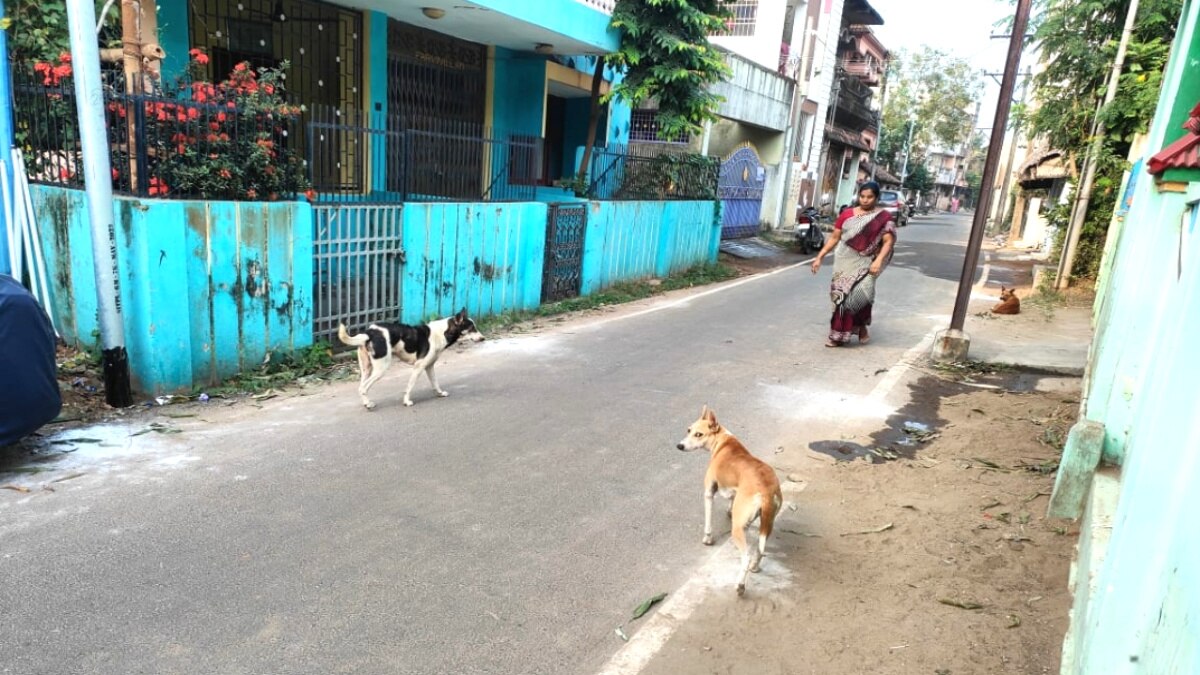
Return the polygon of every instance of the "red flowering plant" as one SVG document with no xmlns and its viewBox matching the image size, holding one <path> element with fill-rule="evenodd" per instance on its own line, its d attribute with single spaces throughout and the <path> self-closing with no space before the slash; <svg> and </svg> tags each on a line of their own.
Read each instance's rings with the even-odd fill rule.
<svg viewBox="0 0 1200 675">
<path fill-rule="evenodd" d="M 298 149 L 299 121 L 304 108 L 287 103 L 283 83 L 287 62 L 276 68 L 253 68 L 247 63 L 238 63 L 224 81 L 215 84 L 204 79 L 208 56 L 198 49 L 191 50 L 190 76 L 177 82 L 173 91 L 157 96 L 132 96 L 132 105 L 117 101 L 108 103 L 109 126 L 128 126 L 128 114 L 141 113 L 134 127 L 140 129 L 139 138 L 128 146 L 143 152 L 143 161 L 132 163 L 135 169 L 144 165 L 146 177 L 139 176 L 139 188 L 151 197 L 186 197 L 214 199 L 270 201 L 289 198 L 309 190 L 305 164 Z M 127 183 L 130 170 L 129 151 L 114 152 L 114 179 L 118 184 Z"/>
<path fill-rule="evenodd" d="M 23 69 L 14 68 L 14 135 L 17 147 L 23 150 L 27 171 L 31 179 L 39 182 L 66 183 L 77 177 L 78 157 L 77 153 L 78 135 L 71 77 L 73 72 L 70 52 L 63 52 L 55 60 L 45 61 L 39 60 Z"/>
</svg>

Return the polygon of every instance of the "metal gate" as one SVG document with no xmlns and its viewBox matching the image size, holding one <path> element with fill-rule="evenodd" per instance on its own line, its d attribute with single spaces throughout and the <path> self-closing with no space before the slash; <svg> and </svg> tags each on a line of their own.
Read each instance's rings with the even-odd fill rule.
<svg viewBox="0 0 1200 675">
<path fill-rule="evenodd" d="M 718 195 L 722 202 L 722 239 L 727 239 L 753 236 L 759 232 L 765 179 L 765 168 L 753 146 L 743 145 L 722 161 L 718 186 Z"/>
<path fill-rule="evenodd" d="M 335 340 L 338 324 L 359 328 L 375 321 L 400 321 L 403 251 L 402 242 L 402 206 L 398 204 L 378 205 L 337 204 L 314 206 L 314 274 L 313 297 L 314 340 Z"/>
<path fill-rule="evenodd" d="M 542 291 L 542 302 L 547 303 L 578 296 L 581 288 L 583 249 L 587 217 L 587 203 L 557 203 L 549 205 Z"/>
</svg>

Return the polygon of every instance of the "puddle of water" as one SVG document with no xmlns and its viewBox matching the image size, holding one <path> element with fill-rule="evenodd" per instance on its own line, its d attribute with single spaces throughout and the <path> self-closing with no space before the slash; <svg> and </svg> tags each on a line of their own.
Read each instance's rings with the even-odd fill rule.
<svg viewBox="0 0 1200 675">
<path fill-rule="evenodd" d="M 114 424 L 106 424 L 65 431 L 25 443 L 24 447 L 16 447 L 0 457 L 0 483 L 23 478 L 39 480 L 49 477 L 45 474 L 84 469 L 109 469 L 113 463 L 162 451 L 168 446 L 158 432 L 143 433 L 146 429 Z"/>
</svg>

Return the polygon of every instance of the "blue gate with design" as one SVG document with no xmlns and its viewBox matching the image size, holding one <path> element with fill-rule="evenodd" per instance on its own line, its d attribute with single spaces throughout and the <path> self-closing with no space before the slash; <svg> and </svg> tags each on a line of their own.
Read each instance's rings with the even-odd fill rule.
<svg viewBox="0 0 1200 675">
<path fill-rule="evenodd" d="M 718 195 L 722 202 L 722 239 L 727 239 L 753 236 L 759 232 L 765 179 L 765 168 L 753 146 L 744 145 L 729 155 L 721 164 Z"/>
</svg>

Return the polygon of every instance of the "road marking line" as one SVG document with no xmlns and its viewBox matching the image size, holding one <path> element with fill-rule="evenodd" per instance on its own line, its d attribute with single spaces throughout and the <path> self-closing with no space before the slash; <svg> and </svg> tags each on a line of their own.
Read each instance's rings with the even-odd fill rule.
<svg viewBox="0 0 1200 675">
<path fill-rule="evenodd" d="M 915 345 L 904 353 L 899 361 L 889 368 L 882 380 L 880 380 L 868 395 L 866 401 L 876 403 L 883 403 L 890 392 L 912 368 L 920 357 L 929 351 L 932 346 L 939 329 L 935 329 L 927 334 Z"/>
<path fill-rule="evenodd" d="M 756 274 L 703 291 L 670 301 L 657 304 L 647 308 L 619 316 L 605 317 L 596 321 L 572 327 L 571 330 L 581 330 L 600 326 L 609 323 L 641 316 L 652 313 L 685 305 L 694 300 L 725 291 L 806 265 L 810 265 L 814 258 L 769 271 Z"/>
<path fill-rule="evenodd" d="M 717 578 L 722 568 L 727 566 L 728 556 L 723 541 L 686 583 L 671 595 L 650 618 L 607 663 L 598 675 L 635 675 L 647 666 L 652 658 L 659 652 L 679 626 L 686 621 L 714 587 L 713 580 Z"/>
</svg>

